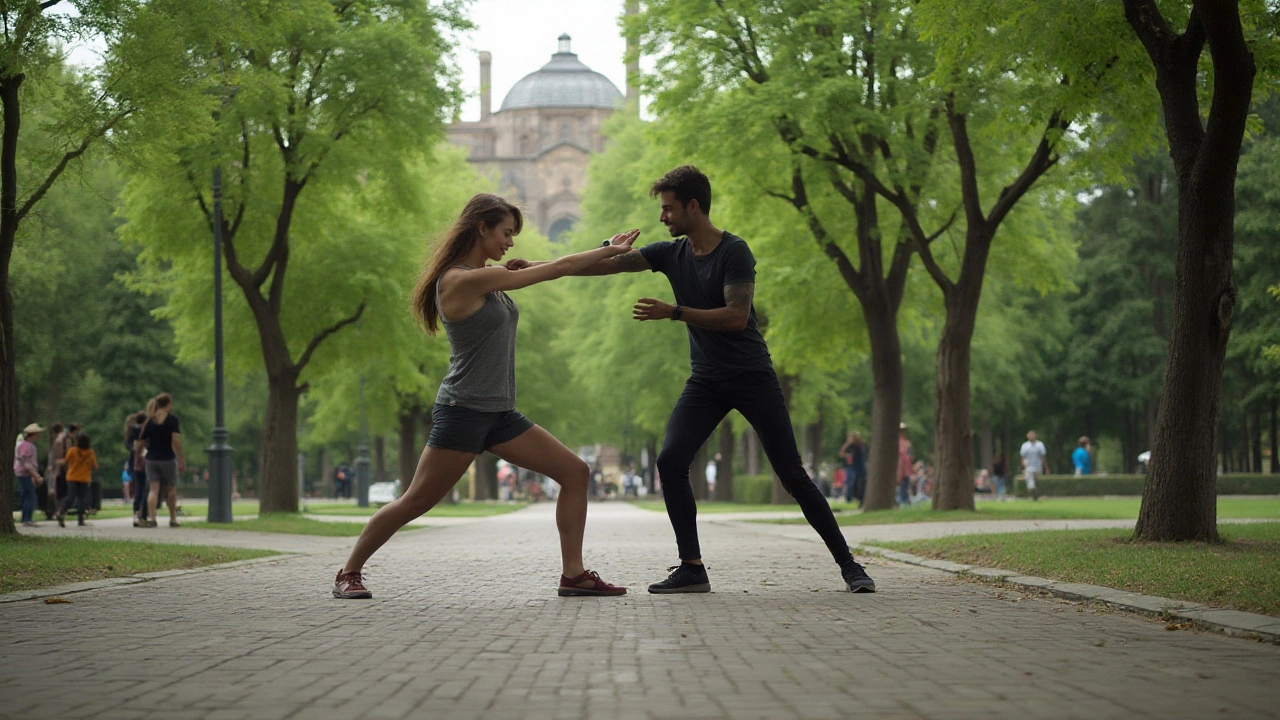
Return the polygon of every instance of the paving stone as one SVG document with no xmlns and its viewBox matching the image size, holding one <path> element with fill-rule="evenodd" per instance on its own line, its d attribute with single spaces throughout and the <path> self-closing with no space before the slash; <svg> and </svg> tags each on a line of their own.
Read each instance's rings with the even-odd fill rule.
<svg viewBox="0 0 1280 720">
<path fill-rule="evenodd" d="M 657 718 L 812 719 L 842 718 L 1275 717 L 1280 706 L 1280 647 L 1194 630 L 1169 632 L 1162 621 L 957 578 L 951 573 L 869 557 L 865 561 L 881 592 L 865 595 L 845 593 L 836 568 L 808 527 L 702 521 L 702 537 L 713 593 L 654 597 L 642 591 L 674 560 L 674 540 L 665 516 L 617 503 L 592 504 L 586 542 L 588 566 L 634 590 L 623 598 L 558 598 L 554 591 L 560 568 L 552 505 L 539 505 L 507 515 L 395 537 L 367 567 L 373 601 L 339 601 L 328 596 L 333 576 L 353 540 L 281 541 L 279 549 L 306 554 L 281 561 L 184 574 L 78 593 L 73 604 L 7 603 L 0 609 L 0 714 L 24 718 L 293 718 L 297 719 L 418 718 L 653 720 Z M 66 676 L 75 675 L 75 701 L 58 707 L 24 701 L 67 692 Z M 165 538 L 205 540 L 237 533 L 180 529 Z M 271 547 L 271 539 L 249 533 L 239 546 Z M 1010 576 L 1012 582 L 1051 584 L 1049 580 Z"/>
</svg>

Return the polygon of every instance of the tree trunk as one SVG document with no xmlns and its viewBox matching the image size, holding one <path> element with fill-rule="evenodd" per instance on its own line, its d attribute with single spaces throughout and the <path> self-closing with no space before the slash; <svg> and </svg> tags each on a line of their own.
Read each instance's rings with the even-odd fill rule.
<svg viewBox="0 0 1280 720">
<path fill-rule="evenodd" d="M 1213 471 L 1214 432 L 1219 416 L 1224 360 L 1236 296 L 1232 262 L 1234 235 L 1234 186 L 1242 138 L 1249 111 L 1256 68 L 1244 37 L 1237 2 L 1196 1 L 1185 35 L 1174 35 L 1153 0 L 1125 0 L 1125 15 L 1152 60 L 1178 186 L 1178 248 L 1172 318 L 1165 375 L 1156 422 L 1151 474 L 1146 483 L 1135 537 L 1149 541 L 1216 541 L 1216 477 Z M 1213 93 L 1207 121 L 1203 123 L 1199 95 L 1201 69 L 1199 59 L 1206 42 L 1211 56 Z"/>
<path fill-rule="evenodd" d="M 728 502 L 733 500 L 733 485 L 735 438 L 728 416 L 721 423 L 719 431 L 719 450 L 720 458 L 717 464 L 717 477 L 715 491 L 715 500 Z"/>
<path fill-rule="evenodd" d="M 1280 473 L 1280 452 L 1277 447 L 1280 431 L 1277 426 L 1277 419 L 1279 400 L 1272 398 L 1270 405 L 1270 443 L 1269 445 L 1271 454 L 1270 465 L 1270 473 L 1275 474 Z"/>
<path fill-rule="evenodd" d="M 863 307 L 871 349 L 873 388 L 871 430 L 868 442 L 868 471 L 863 508 L 868 511 L 894 509 L 897 483 L 898 447 L 899 427 L 901 423 L 904 379 L 899 335 L 895 315 L 875 311 L 867 302 Z"/>
<path fill-rule="evenodd" d="M 375 482 L 382 483 L 386 481 L 385 442 L 385 437 L 379 433 L 374 439 Z"/>
<path fill-rule="evenodd" d="M 1263 466 L 1262 453 L 1262 417 L 1260 408 L 1256 402 L 1253 409 L 1252 436 L 1252 472 L 1256 473 L 1260 473 L 1264 472 Z"/>
<path fill-rule="evenodd" d="M 746 473 L 752 476 L 759 474 L 760 453 L 758 437 L 753 428 L 749 427 L 744 430 L 745 457 Z"/>
<path fill-rule="evenodd" d="M 320 479 L 317 494 L 328 497 L 333 488 L 332 483 L 332 469 L 329 453 L 323 446 L 319 451 L 319 474 Z"/>
<path fill-rule="evenodd" d="M 962 274 L 962 279 L 946 297 L 946 318 L 937 350 L 937 404 L 935 417 L 934 489 L 931 506 L 936 510 L 974 509 L 973 474 L 973 445 L 971 415 L 970 366 L 971 341 L 981 292 L 981 269 L 976 276 Z M 985 252 L 971 250 L 967 244 L 965 262 L 985 264 Z M 977 235 L 971 231 L 966 243 L 982 243 L 989 247 L 990 236 Z M 971 253 L 982 258 L 970 258 Z"/>
<path fill-rule="evenodd" d="M 416 436 L 419 408 L 413 408 L 405 412 L 401 412 L 399 416 L 398 450 L 397 454 L 401 493 L 405 492 L 410 485 L 415 474 L 419 453 Z"/>
<path fill-rule="evenodd" d="M 474 471 L 471 496 L 473 500 L 496 500 L 498 496 L 497 491 L 497 456 L 487 452 L 483 452 L 475 458 L 473 465 Z"/>
<path fill-rule="evenodd" d="M 10 264 L 18 227 L 16 158 L 21 118 L 19 89 L 24 80 L 22 73 L 0 78 L 0 100 L 3 116 L 3 129 L 0 141 L 0 535 L 11 535 L 16 533 L 12 515 L 12 503 L 16 477 L 13 471 L 14 445 L 11 441 L 19 433 L 18 403 L 19 399 L 14 332 L 14 303 L 9 281 Z"/>
<path fill-rule="evenodd" d="M 297 387 L 297 376 L 292 370 L 268 375 L 268 399 L 262 437 L 263 461 L 258 486 L 261 513 L 284 512 L 298 512 L 298 500 L 296 488 L 297 466 L 297 425 L 300 391 Z"/>
<path fill-rule="evenodd" d="M 689 477 L 695 500 L 706 500 L 708 486 L 706 470 L 709 440 L 696 451 L 689 470 Z"/>
</svg>

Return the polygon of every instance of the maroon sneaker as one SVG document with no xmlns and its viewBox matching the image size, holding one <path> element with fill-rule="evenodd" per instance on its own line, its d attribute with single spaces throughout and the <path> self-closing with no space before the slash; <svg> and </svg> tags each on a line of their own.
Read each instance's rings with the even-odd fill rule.
<svg viewBox="0 0 1280 720">
<path fill-rule="evenodd" d="M 343 599 L 367 599 L 372 598 L 372 593 L 364 586 L 362 573 L 358 571 L 346 572 L 339 571 L 335 579 L 335 585 L 333 591 L 333 597 Z"/>
<path fill-rule="evenodd" d="M 594 571 L 587 570 L 575 578 L 569 578 L 562 575 L 557 595 L 564 597 L 575 596 L 616 596 L 625 595 L 627 591 L 626 587 L 612 585 L 602 580 L 598 574 Z"/>
</svg>

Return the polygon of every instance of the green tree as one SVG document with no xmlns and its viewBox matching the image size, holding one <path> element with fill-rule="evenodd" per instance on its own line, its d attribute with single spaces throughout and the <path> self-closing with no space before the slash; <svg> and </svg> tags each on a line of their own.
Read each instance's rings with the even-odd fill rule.
<svg viewBox="0 0 1280 720">
<path fill-rule="evenodd" d="M 1214 430 L 1218 421 L 1224 362 L 1237 293 L 1233 276 L 1234 202 L 1237 163 L 1252 98 L 1256 66 L 1253 47 L 1263 51 L 1268 72 L 1276 50 L 1274 27 L 1266 28 L 1267 39 L 1247 40 L 1238 1 L 1173 3 L 1163 13 L 1153 0 L 1124 0 L 1125 17 L 1153 64 L 1172 161 L 1178 181 L 1178 249 L 1169 350 L 1151 458 L 1151 474 L 1145 486 L 1135 536 L 1148 541 L 1217 540 Z M 1207 118 L 1201 105 L 1204 82 L 1213 84 Z M 1264 23 L 1274 23 L 1274 15 L 1257 6 Z M 1207 44 L 1208 68 L 1200 59 Z M 1180 34 L 1171 22 L 1185 27 Z"/>
<path fill-rule="evenodd" d="M 397 227 L 381 222 L 376 210 L 384 194 L 408 202 L 417 187 L 406 176 L 441 133 L 442 122 L 459 102 L 455 73 L 444 60 L 451 47 L 448 33 L 466 26 L 453 2 L 430 7 L 424 0 L 389 0 L 361 3 L 296 0 L 278 3 L 151 1 L 112 56 L 125 65 L 147 56 L 159 70 L 156 82 L 175 89 L 175 100 L 140 128 L 139 168 L 126 193 L 127 236 L 140 247 L 148 274 L 139 280 L 168 295 L 166 311 L 174 320 L 184 357 L 207 356 L 207 241 L 212 211 L 206 179 L 215 164 L 226 168 L 223 230 L 227 270 L 242 293 L 227 309 L 229 368 L 243 375 L 255 365 L 247 357 L 259 351 L 268 383 L 260 496 L 264 512 L 296 510 L 297 411 L 309 364 L 322 361 L 327 340 L 359 321 L 378 295 L 395 295 L 395 286 L 380 279 L 395 274 L 405 261 L 401 253 L 383 252 Z M 369 316 L 362 324 L 373 326 L 394 320 Z"/>
<path fill-rule="evenodd" d="M 75 13 L 57 12 L 60 0 L 27 0 L 0 4 L 0 21 L 6 29 L 0 41 L 0 170 L 0 437 L 11 438 L 17 434 L 19 397 L 14 321 L 14 297 L 9 283 L 14 246 L 22 226 L 65 171 L 77 165 L 79 158 L 135 112 L 131 104 L 121 103 L 109 84 L 101 84 L 95 75 L 66 71 L 56 46 L 99 35 L 112 42 L 116 22 L 132 5 L 124 0 L 82 0 L 64 3 Z M 11 512 L 12 450 L 8 442 L 0 443 L 0 486 L 0 535 L 15 533 Z M 25 107 L 35 98 L 43 98 L 47 114 L 30 114 Z M 31 120 L 39 128 L 38 141 L 22 129 L 24 120 Z"/>
</svg>

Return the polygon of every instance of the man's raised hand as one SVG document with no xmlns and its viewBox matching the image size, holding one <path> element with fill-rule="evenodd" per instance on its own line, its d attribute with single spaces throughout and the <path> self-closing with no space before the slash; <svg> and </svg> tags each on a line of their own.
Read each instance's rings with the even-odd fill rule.
<svg viewBox="0 0 1280 720">
<path fill-rule="evenodd" d="M 649 320 L 670 319 L 673 314 L 674 306 L 652 298 L 639 298 L 633 308 L 633 319 L 641 321 Z"/>
</svg>

